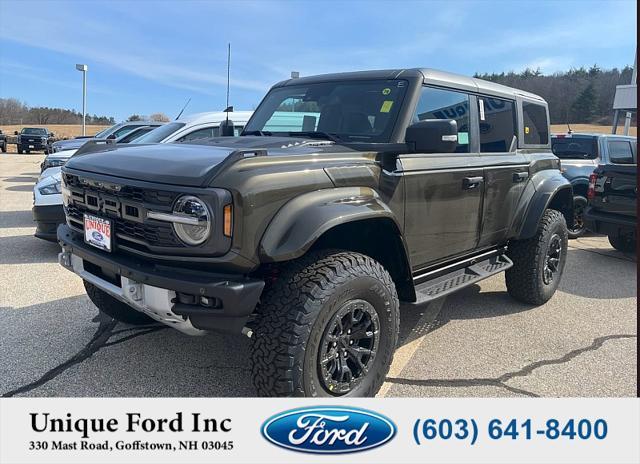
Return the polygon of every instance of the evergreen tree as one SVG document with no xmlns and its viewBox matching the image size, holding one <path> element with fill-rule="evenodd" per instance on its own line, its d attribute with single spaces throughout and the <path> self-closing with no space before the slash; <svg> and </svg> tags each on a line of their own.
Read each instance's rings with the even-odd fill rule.
<svg viewBox="0 0 640 464">
<path fill-rule="evenodd" d="M 597 107 L 597 99 L 594 87 L 590 82 L 578 96 L 571 106 L 572 122 L 581 123 L 589 123 L 593 121 Z"/>
</svg>

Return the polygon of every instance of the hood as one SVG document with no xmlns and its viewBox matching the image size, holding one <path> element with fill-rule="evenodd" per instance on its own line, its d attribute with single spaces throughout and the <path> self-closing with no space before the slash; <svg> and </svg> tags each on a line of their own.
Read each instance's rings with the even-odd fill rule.
<svg viewBox="0 0 640 464">
<path fill-rule="evenodd" d="M 114 145 L 98 152 L 80 154 L 71 158 L 66 164 L 65 168 L 137 180 L 177 185 L 200 187 L 206 186 L 215 173 L 215 168 L 221 163 L 235 150 L 264 148 L 269 150 L 269 155 L 286 154 L 309 154 L 328 151 L 347 151 L 348 149 L 323 140 L 310 140 L 292 138 L 260 137 L 244 136 L 246 137 L 222 137 L 195 144 Z"/>
<path fill-rule="evenodd" d="M 53 153 L 47 156 L 47 159 L 62 159 L 64 160 L 69 158 L 73 155 L 79 150 L 77 149 L 66 149 L 66 146 L 64 150 Z"/>
<path fill-rule="evenodd" d="M 95 140 L 92 138 L 85 138 L 81 139 L 74 139 L 64 140 L 58 141 L 53 143 L 53 147 L 59 150 L 64 150 L 75 149 L 79 148 L 83 145 L 90 140 Z"/>
</svg>

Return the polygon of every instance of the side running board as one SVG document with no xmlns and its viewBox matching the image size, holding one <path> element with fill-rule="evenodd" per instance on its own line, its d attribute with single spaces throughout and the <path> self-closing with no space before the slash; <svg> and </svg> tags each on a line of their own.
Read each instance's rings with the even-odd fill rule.
<svg viewBox="0 0 640 464">
<path fill-rule="evenodd" d="M 504 271 L 512 266 L 513 262 L 504 254 L 499 254 L 459 269 L 457 269 L 421 283 L 415 287 L 417 299 L 416 303 L 424 303 L 449 294 L 493 275 Z"/>
</svg>

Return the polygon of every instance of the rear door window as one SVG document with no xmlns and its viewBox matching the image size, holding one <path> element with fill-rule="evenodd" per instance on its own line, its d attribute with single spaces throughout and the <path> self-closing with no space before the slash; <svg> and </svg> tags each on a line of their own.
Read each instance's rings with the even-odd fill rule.
<svg viewBox="0 0 640 464">
<path fill-rule="evenodd" d="M 511 101 L 494 98 L 478 97 L 478 103 L 480 142 L 480 148 L 481 152 L 509 152 L 512 146 L 515 148 L 514 140 L 516 136 L 515 109 L 515 103 Z"/>
<path fill-rule="evenodd" d="M 632 148 L 630 141 L 616 140 L 609 140 L 608 143 L 608 147 L 609 157 L 612 163 L 619 164 L 636 164 L 636 160 Z"/>
<path fill-rule="evenodd" d="M 523 120 L 524 143 L 534 145 L 544 145 L 548 144 L 549 138 L 549 130 L 546 107 L 545 106 L 528 102 L 523 102 Z"/>
<path fill-rule="evenodd" d="M 183 142 L 213 137 L 217 137 L 219 133 L 219 127 L 209 127 L 207 128 L 199 129 L 188 134 L 178 139 L 178 142 Z"/>
</svg>

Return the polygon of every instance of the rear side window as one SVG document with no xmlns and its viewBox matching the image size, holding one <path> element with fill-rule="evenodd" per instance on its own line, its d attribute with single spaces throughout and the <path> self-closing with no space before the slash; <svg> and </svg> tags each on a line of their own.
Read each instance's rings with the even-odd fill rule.
<svg viewBox="0 0 640 464">
<path fill-rule="evenodd" d="M 546 110 L 545 106 L 527 102 L 523 102 L 523 120 L 524 144 L 541 145 L 547 145 L 549 138 L 549 129 Z"/>
<path fill-rule="evenodd" d="M 616 140 L 608 141 L 608 147 L 609 157 L 612 163 L 621 164 L 634 164 L 636 163 L 632 148 L 631 143 L 627 141 Z"/>
<path fill-rule="evenodd" d="M 414 117 L 414 121 L 430 119 L 452 119 L 457 122 L 458 138 L 458 143 L 455 151 L 458 153 L 469 153 L 469 96 L 463 93 L 454 91 L 423 87 L 422 93 Z"/>
<path fill-rule="evenodd" d="M 183 142 L 201 139 L 215 137 L 219 135 L 219 127 L 209 127 L 194 131 L 178 139 L 178 142 Z"/>
<path fill-rule="evenodd" d="M 493 98 L 482 97 L 478 97 L 479 126 L 480 136 L 480 148 L 481 152 L 509 152 L 516 135 L 515 112 L 515 103 L 511 101 Z"/>
</svg>

